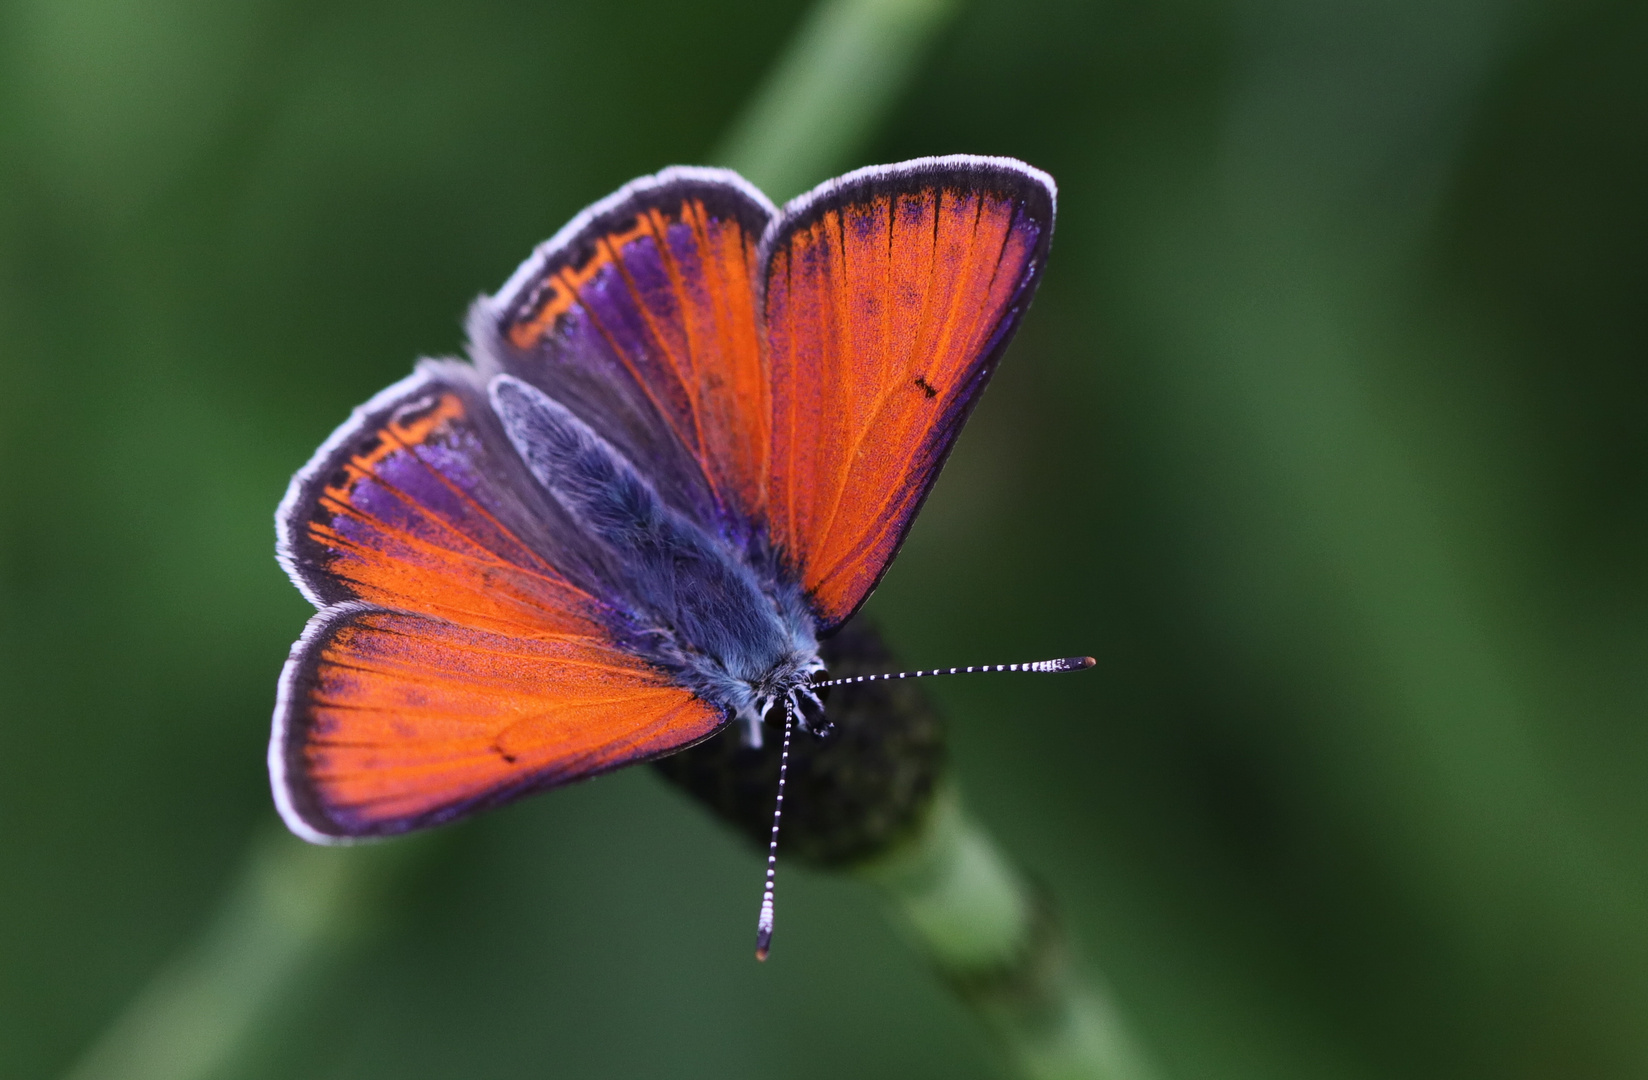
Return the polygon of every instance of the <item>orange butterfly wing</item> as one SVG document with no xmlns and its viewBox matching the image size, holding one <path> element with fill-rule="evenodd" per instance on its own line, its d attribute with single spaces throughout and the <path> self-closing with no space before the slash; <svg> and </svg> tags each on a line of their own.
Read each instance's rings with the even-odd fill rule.
<svg viewBox="0 0 1648 1080">
<path fill-rule="evenodd" d="M 604 606 L 575 579 L 576 553 L 558 552 L 552 525 L 558 512 L 506 446 L 475 390 L 472 372 L 459 365 L 429 365 L 360 408 L 295 478 L 277 518 L 281 562 L 306 594 L 322 608 L 294 648 L 281 680 L 269 757 L 276 801 L 292 830 L 316 842 L 392 834 L 453 819 L 478 808 L 676 749 L 713 733 L 724 721 L 723 715 L 616 644 Z"/>
<path fill-rule="evenodd" d="M 956 157 L 924 160 L 852 173 L 794 202 L 766 240 L 765 313 L 773 405 L 765 512 L 771 537 L 801 577 L 827 631 L 851 616 L 885 572 L 1034 291 L 1052 235 L 1055 193 L 1048 176 L 1011 160 Z"/>
<path fill-rule="evenodd" d="M 436 824 L 539 790 L 681 748 L 712 733 L 722 723 L 718 711 L 597 635 L 496 633 L 423 616 L 341 604 L 318 615 L 296 648 L 282 682 L 283 725 L 270 752 L 278 806 L 297 832 L 315 840 L 392 834 Z"/>
</svg>

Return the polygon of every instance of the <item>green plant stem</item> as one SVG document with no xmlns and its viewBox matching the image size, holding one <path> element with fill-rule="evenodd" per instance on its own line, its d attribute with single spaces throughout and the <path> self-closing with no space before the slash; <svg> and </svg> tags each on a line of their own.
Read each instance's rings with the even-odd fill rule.
<svg viewBox="0 0 1648 1080">
<path fill-rule="evenodd" d="M 824 0 L 812 9 L 799 32 L 710 159 L 735 169 L 777 201 L 786 199 L 841 170 L 863 144 L 909 78 L 925 48 L 958 5 L 954 0 Z"/>
<path fill-rule="evenodd" d="M 426 846 L 417 842 L 366 849 L 319 849 L 282 833 L 265 835 L 251 847 L 238 880 L 206 932 L 154 978 L 67 1073 L 67 1080 L 187 1080 L 222 1075 L 232 1063 L 242 1060 L 270 1015 L 278 1011 L 295 987 L 336 960 L 375 900 L 380 884 Z"/>
<path fill-rule="evenodd" d="M 982 827 L 968 817 L 953 786 L 939 792 L 921 830 L 887 854 L 857 868 L 857 874 L 879 889 L 906 933 L 958 995 L 993 1032 L 1017 1075 L 1035 1080 L 1146 1080 L 1154 1074 L 1108 999 L 1081 970 L 1052 903 L 1013 866 Z"/>
</svg>

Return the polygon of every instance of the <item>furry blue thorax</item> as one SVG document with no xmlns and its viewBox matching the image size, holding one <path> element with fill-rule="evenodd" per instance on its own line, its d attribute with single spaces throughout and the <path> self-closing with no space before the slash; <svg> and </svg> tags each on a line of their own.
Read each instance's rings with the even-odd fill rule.
<svg viewBox="0 0 1648 1080">
<path fill-rule="evenodd" d="M 492 379 L 488 393 L 509 439 L 538 482 L 564 507 L 582 534 L 579 539 L 626 609 L 612 612 L 614 632 L 648 660 L 670 672 L 701 697 L 750 724 L 753 741 L 759 742 L 759 720 L 774 703 L 802 692 L 820 669 L 814 619 L 797 585 L 784 579 L 774 559 L 732 547 L 663 502 L 653 487 L 625 457 L 562 404 L 523 380 L 503 374 Z"/>
</svg>

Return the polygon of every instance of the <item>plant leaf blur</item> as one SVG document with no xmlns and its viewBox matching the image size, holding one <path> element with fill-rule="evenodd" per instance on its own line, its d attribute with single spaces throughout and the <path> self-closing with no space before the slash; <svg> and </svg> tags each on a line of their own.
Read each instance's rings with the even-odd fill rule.
<svg viewBox="0 0 1648 1080">
<path fill-rule="evenodd" d="M 1137 1032 L 1173 1077 L 1640 1077 L 1648 1066 L 1648 201 L 1648 9 L 1637 3 L 1079 3 L 1072 0 L 974 0 L 948 13 L 947 27 L 853 165 L 945 152 L 1014 154 L 1060 182 L 1059 232 L 1039 300 L 871 611 L 912 667 L 1092 652 L 1100 669 L 1079 679 L 935 681 L 971 809 L 1052 889 Z M 262 764 L 276 674 L 309 609 L 273 563 L 271 515 L 288 477 L 347 412 L 425 355 L 456 351 L 464 308 L 586 203 L 663 164 L 707 160 L 808 14 L 801 3 L 508 4 L 19 0 L 0 9 L 0 900 L 0 1072 L 56 1077 L 205 925 L 273 814 Z M 360 957 L 315 979 L 247 1074 L 262 1077 L 991 1076 L 987 1043 L 856 886 L 794 868 L 786 873 L 783 953 L 760 967 L 747 954 L 758 859 L 645 770 L 631 770 L 468 822 L 387 901 Z"/>
</svg>

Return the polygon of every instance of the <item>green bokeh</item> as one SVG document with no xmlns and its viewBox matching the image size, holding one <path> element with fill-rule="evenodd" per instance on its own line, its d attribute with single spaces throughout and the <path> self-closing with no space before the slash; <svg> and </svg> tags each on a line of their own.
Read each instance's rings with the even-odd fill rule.
<svg viewBox="0 0 1648 1080">
<path fill-rule="evenodd" d="M 1095 653 L 1100 669 L 1082 678 L 935 685 L 954 728 L 956 768 L 977 814 L 1057 894 L 1142 1038 L 1176 1078 L 1636 1077 L 1648 1074 L 1648 214 L 1648 10 L 1638 3 L 1321 2 L 1110 4 L 980 0 L 962 6 L 857 164 L 939 152 L 1012 153 L 1060 181 L 1059 231 L 1041 297 L 872 610 L 913 665 Z M 405 373 L 414 357 L 458 350 L 462 311 L 577 209 L 641 172 L 709 157 L 804 17 L 803 4 L 208 3 L 203 0 L 14 0 L 0 9 L 0 1076 L 56 1077 L 214 915 L 251 845 L 273 828 L 262 758 L 276 674 L 309 609 L 273 564 L 271 515 L 288 476 L 356 403 Z M 253 1074 L 267 1077 L 990 1076 L 985 1041 L 854 884 L 791 870 L 774 962 L 748 960 L 760 861 L 644 769 L 535 799 L 450 831 L 383 900 L 352 961 L 320 972 L 272 1020 Z"/>
</svg>

